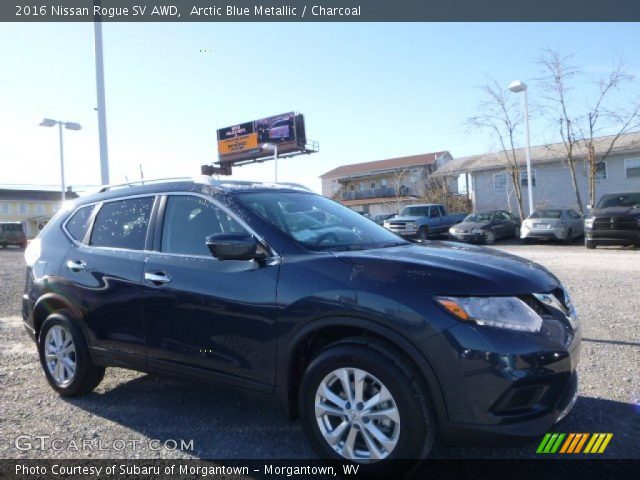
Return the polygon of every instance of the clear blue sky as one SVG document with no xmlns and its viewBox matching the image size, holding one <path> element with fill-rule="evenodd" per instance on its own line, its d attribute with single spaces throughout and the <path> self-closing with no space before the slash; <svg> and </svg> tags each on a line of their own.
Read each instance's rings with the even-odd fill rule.
<svg viewBox="0 0 640 480">
<path fill-rule="evenodd" d="M 475 113 L 480 94 L 476 89 L 489 75 L 505 85 L 515 77 L 531 83 L 530 96 L 535 101 L 536 92 L 531 81 L 540 74 L 535 58 L 543 46 L 577 54 L 576 63 L 592 76 L 607 71 L 614 51 L 624 54 L 630 71 L 640 76 L 640 29 L 637 24 L 227 24 L 218 23 L 150 24 L 104 24 L 105 65 L 109 145 L 112 183 L 138 177 L 138 164 L 142 163 L 146 177 L 197 175 L 200 165 L 216 159 L 216 128 L 292 110 L 305 114 L 308 138 L 320 141 L 321 153 L 280 161 L 280 180 L 302 182 L 319 191 L 319 175 L 342 164 L 443 150 L 458 156 L 479 153 L 496 147 L 484 132 L 465 133 L 464 120 Z M 36 126 L 44 116 L 82 123 L 83 131 L 65 133 L 67 183 L 98 184 L 99 167 L 92 24 L 5 24 L 0 24 L 0 184 L 15 183 L 55 184 L 60 181 L 56 131 Z M 273 162 L 234 169 L 234 179 L 273 180 Z M 546 125 L 538 121 L 532 125 L 533 143 L 558 140 Z"/>
</svg>

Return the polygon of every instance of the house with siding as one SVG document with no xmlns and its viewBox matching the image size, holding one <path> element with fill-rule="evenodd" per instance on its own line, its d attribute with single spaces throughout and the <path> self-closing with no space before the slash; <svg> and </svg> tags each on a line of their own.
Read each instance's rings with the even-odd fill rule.
<svg viewBox="0 0 640 480">
<path fill-rule="evenodd" d="M 432 173 L 452 160 L 451 154 L 447 151 L 437 152 L 345 165 L 336 168 L 321 175 L 322 185 L 322 194 L 337 201 L 359 212 L 373 215 L 391 213 L 398 213 L 404 206 L 419 202 L 424 195 L 428 187 L 428 180 Z"/>
<path fill-rule="evenodd" d="M 60 207 L 61 201 L 61 191 L 25 189 L 0 189 L 0 222 L 21 222 L 23 225 L 23 229 L 28 238 L 34 238 Z M 79 196 L 68 188 L 65 194 L 65 199 L 74 199 Z"/>
<path fill-rule="evenodd" d="M 504 152 L 489 153 L 457 158 L 439 168 L 435 175 L 459 179 L 452 185 L 458 185 L 458 190 L 468 190 L 474 210 L 497 209 L 506 209 L 518 215 L 518 208 L 512 180 L 506 169 L 507 162 Z M 550 207 L 563 207 L 577 209 L 578 204 L 566 158 L 566 151 L 563 143 L 531 147 L 533 203 L 535 209 Z M 604 160 L 597 162 L 596 199 L 607 193 L 640 191 L 640 132 L 625 134 L 619 138 L 614 148 Z M 588 151 L 585 142 L 578 142 L 576 146 L 577 151 L 576 176 L 583 210 L 589 202 L 588 159 Z M 515 150 L 516 158 L 520 167 L 520 179 L 524 211 L 528 212 L 526 157 L 525 148 Z M 608 136 L 595 139 L 594 144 L 596 159 L 600 160 L 610 145 L 613 137 Z"/>
</svg>

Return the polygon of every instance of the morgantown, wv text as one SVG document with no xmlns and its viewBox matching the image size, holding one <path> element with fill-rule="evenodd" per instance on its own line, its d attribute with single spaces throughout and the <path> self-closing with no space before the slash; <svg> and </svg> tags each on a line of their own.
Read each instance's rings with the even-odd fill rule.
<svg viewBox="0 0 640 480">
<path fill-rule="evenodd" d="M 200 477 L 249 475 L 251 470 L 255 472 L 261 472 L 265 475 L 292 476 L 336 476 L 337 472 L 333 466 L 326 465 L 314 466 L 294 465 L 280 466 L 266 463 L 261 469 L 251 468 L 247 466 L 201 465 L 175 464 L 162 466 L 156 465 L 115 464 L 109 465 L 69 465 L 53 464 L 50 468 L 42 465 L 25 465 L 17 463 L 15 467 L 15 474 L 24 476 L 33 475 L 66 476 L 78 475 L 99 477 L 103 475 L 153 476 L 168 475 L 184 475 Z M 357 475 L 360 466 L 356 465 L 343 464 L 343 475 Z"/>
</svg>

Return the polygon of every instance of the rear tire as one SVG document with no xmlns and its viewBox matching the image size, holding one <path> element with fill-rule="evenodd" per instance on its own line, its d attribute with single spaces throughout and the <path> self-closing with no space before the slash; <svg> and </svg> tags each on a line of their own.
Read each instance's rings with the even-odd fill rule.
<svg viewBox="0 0 640 480">
<path fill-rule="evenodd" d="M 585 238 L 585 247 L 588 249 L 595 249 L 597 246 L 596 242 L 593 241 Z"/>
<path fill-rule="evenodd" d="M 428 228 L 424 226 L 423 226 L 421 227 L 420 227 L 417 234 L 418 240 L 423 241 L 429 240 L 428 239 Z"/>
<path fill-rule="evenodd" d="M 60 310 L 48 316 L 44 322 L 38 336 L 38 348 L 41 364 L 48 382 L 61 396 L 80 396 L 91 392 L 103 379 L 105 372 L 104 367 L 94 365 L 91 360 L 88 347 L 81 329 L 69 310 Z"/>
<path fill-rule="evenodd" d="M 436 423 L 432 403 L 418 372 L 407 362 L 399 351 L 384 342 L 358 337 L 337 342 L 319 353 L 307 367 L 301 383 L 299 395 L 299 409 L 305 430 L 313 446 L 321 458 L 348 461 L 360 465 L 360 471 L 379 473 L 383 470 L 400 467 L 397 463 L 387 464 L 386 459 L 424 459 L 432 449 L 436 436 Z M 367 408 L 367 402 L 379 395 L 386 397 L 390 399 Z M 350 394 L 342 387 L 348 382 Z M 362 384 L 359 394 L 356 384 Z M 389 416 L 379 412 L 394 412 Z"/>
</svg>

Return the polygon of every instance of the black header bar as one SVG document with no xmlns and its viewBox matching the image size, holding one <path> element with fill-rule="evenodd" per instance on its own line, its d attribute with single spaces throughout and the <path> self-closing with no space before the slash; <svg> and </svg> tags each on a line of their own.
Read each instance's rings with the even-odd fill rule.
<svg viewBox="0 0 640 480">
<path fill-rule="evenodd" d="M 1 0 L 0 5 L 0 22 L 92 22 L 96 19 L 108 22 L 428 22 L 433 21 L 496 22 L 640 22 L 640 0 L 278 0 L 104 0 L 100 2 L 96 0 Z"/>
</svg>

